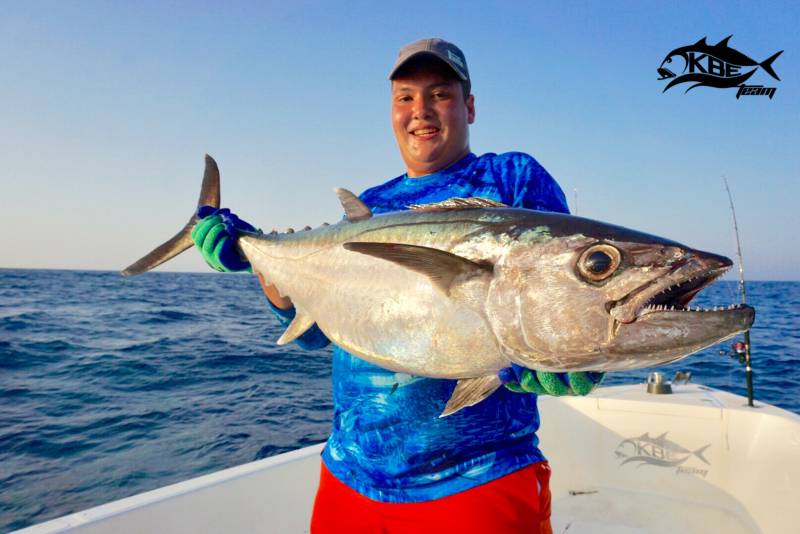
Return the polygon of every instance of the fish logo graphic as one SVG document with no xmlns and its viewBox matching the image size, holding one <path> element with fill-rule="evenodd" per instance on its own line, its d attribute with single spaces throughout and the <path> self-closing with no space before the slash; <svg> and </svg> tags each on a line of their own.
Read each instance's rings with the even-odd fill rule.
<svg viewBox="0 0 800 534">
<path fill-rule="evenodd" d="M 659 436 L 654 438 L 647 433 L 621 441 L 615 451 L 615 455 L 620 461 L 620 466 L 639 461 L 638 468 L 645 464 L 664 467 L 678 467 L 694 456 L 707 465 L 711 463 L 704 457 L 703 453 L 711 444 L 706 445 L 692 451 L 668 439 L 666 431 Z"/>
<path fill-rule="evenodd" d="M 713 46 L 708 45 L 705 36 L 694 44 L 677 48 L 668 53 L 657 70 L 661 80 L 670 80 L 662 92 L 682 83 L 695 82 L 685 92 L 700 86 L 719 88 L 748 87 L 743 84 L 760 68 L 776 80 L 781 81 L 771 64 L 782 54 L 782 50 L 763 61 L 759 62 L 730 47 L 728 43 L 732 34 Z M 667 65 L 674 67 L 682 59 L 684 63 L 681 75 L 677 75 L 669 69 Z M 739 94 L 768 94 L 772 99 L 772 93 L 743 91 L 740 89 Z"/>
</svg>

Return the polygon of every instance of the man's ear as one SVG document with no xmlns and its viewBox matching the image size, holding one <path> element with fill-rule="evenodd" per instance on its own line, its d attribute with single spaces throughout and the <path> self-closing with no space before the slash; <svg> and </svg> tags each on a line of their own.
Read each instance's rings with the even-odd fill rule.
<svg viewBox="0 0 800 534">
<path fill-rule="evenodd" d="M 468 124 L 473 124 L 475 120 L 476 115 L 474 101 L 474 95 L 470 94 L 467 98 L 466 103 L 468 114 Z"/>
</svg>

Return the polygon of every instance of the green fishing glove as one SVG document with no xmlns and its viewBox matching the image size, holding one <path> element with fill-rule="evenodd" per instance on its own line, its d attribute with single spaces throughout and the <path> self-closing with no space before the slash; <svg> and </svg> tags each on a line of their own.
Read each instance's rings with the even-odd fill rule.
<svg viewBox="0 0 800 534">
<path fill-rule="evenodd" d="M 250 264 L 246 259 L 242 258 L 235 246 L 239 230 L 256 231 L 253 226 L 237 217 L 227 209 L 216 209 L 208 206 L 204 206 L 198 209 L 198 215 L 200 219 L 195 225 L 191 234 L 192 240 L 209 266 L 218 271 L 223 272 L 252 271 Z"/>
<path fill-rule="evenodd" d="M 563 396 L 567 395 L 576 396 L 584 396 L 591 392 L 602 380 L 604 373 L 590 372 L 555 373 L 540 371 L 535 371 L 512 364 L 512 367 L 501 370 L 500 376 L 504 383 L 506 388 L 513 392 L 524 393 L 533 393 L 540 395 Z"/>
</svg>

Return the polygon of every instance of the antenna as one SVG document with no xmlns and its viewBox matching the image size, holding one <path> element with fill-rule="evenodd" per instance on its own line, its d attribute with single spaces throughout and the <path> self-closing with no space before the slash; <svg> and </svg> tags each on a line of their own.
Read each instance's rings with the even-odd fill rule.
<svg viewBox="0 0 800 534">
<path fill-rule="evenodd" d="M 744 270 L 740 239 L 737 220 L 734 205 L 727 178 L 724 174 L 722 177 L 728 197 L 732 215 L 737 247 L 737 251 L 739 272 L 739 287 L 742 303 L 746 305 L 746 289 L 744 277 Z M 744 331 L 745 355 L 745 365 L 748 405 L 750 407 L 754 406 L 753 401 L 754 398 L 751 359 L 750 329 Z"/>
</svg>

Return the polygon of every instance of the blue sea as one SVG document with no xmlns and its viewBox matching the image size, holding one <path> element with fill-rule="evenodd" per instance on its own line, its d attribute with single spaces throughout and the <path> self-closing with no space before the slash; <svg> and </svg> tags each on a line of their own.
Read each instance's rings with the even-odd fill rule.
<svg viewBox="0 0 800 534">
<path fill-rule="evenodd" d="M 182 480 L 320 442 L 328 436 L 331 415 L 330 358 L 327 350 L 307 352 L 293 346 L 277 347 L 274 343 L 282 330 L 269 311 L 255 277 L 244 275 L 154 273 L 127 279 L 114 272 L 0 270 L 0 533 Z M 756 398 L 800 414 L 800 282 L 753 282 L 748 285 L 748 301 L 758 309 L 752 337 Z M 692 371 L 694 381 L 745 395 L 744 366 L 727 356 L 729 342 L 662 369 L 669 377 L 678 369 Z M 703 292 L 694 303 L 701 305 L 738 303 L 737 284 L 721 281 Z M 647 370 L 608 375 L 605 384 L 643 381 Z"/>
</svg>

